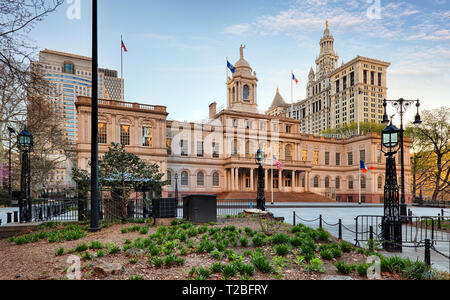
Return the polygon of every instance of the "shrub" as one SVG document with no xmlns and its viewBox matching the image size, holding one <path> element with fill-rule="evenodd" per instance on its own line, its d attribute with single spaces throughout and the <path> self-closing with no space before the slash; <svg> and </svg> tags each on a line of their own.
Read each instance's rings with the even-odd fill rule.
<svg viewBox="0 0 450 300">
<path fill-rule="evenodd" d="M 331 260 L 335 257 L 334 256 L 331 250 L 327 249 L 324 249 L 320 251 L 320 257 L 323 259 L 327 260 Z"/>
<path fill-rule="evenodd" d="M 121 231 L 122 234 L 124 234 L 128 233 L 128 229 L 126 228 L 122 228 Z"/>
<path fill-rule="evenodd" d="M 100 250 L 96 252 L 95 256 L 98 257 L 104 257 L 105 255 L 104 251 Z"/>
<path fill-rule="evenodd" d="M 247 247 L 249 242 L 247 238 L 245 237 L 241 237 L 239 241 L 241 246 L 243 247 Z"/>
<path fill-rule="evenodd" d="M 383 272 L 396 273 L 402 273 L 402 271 L 410 267 L 412 262 L 408 259 L 404 259 L 396 256 L 392 256 L 387 258 L 385 257 L 381 259 L 381 271 Z"/>
<path fill-rule="evenodd" d="M 143 276 L 139 275 L 131 275 L 129 279 L 131 281 L 139 281 L 143 280 Z"/>
<path fill-rule="evenodd" d="M 355 268 L 355 266 L 354 265 L 346 264 L 346 263 L 341 261 L 334 264 L 338 272 L 342 274 L 347 275 L 351 273 Z"/>
<path fill-rule="evenodd" d="M 348 253 L 352 251 L 353 250 L 353 246 L 348 242 L 346 241 L 342 241 L 339 243 L 339 247 L 344 253 Z"/>
<path fill-rule="evenodd" d="M 145 227 L 141 227 L 139 230 L 139 233 L 144 235 L 148 233 L 149 231 L 149 227 L 147 226 L 143 226 Z"/>
<path fill-rule="evenodd" d="M 224 279 L 228 280 L 229 279 L 237 275 L 237 271 L 235 266 L 233 264 L 229 264 L 225 266 L 224 265 L 222 272 Z"/>
<path fill-rule="evenodd" d="M 279 234 L 275 234 L 272 238 L 272 243 L 276 245 L 285 244 L 287 244 L 289 242 L 290 238 L 290 236 L 286 234 L 282 233 L 277 233 Z"/>
<path fill-rule="evenodd" d="M 308 265 L 304 266 L 304 271 L 308 273 L 313 272 L 324 273 L 325 271 L 323 267 L 323 262 L 318 258 L 315 258 L 311 259 Z"/>
<path fill-rule="evenodd" d="M 252 242 L 255 247 L 262 247 L 264 243 L 265 236 L 263 234 L 259 233 L 257 234 L 252 238 Z"/>
<path fill-rule="evenodd" d="M 255 267 L 257 269 L 263 273 L 269 273 L 273 272 L 273 268 L 270 262 L 266 256 L 257 254 L 252 256 L 251 261 L 252 263 Z"/>
<path fill-rule="evenodd" d="M 82 255 L 82 259 L 85 260 L 92 260 L 92 255 L 88 252 L 86 252 Z"/>
<path fill-rule="evenodd" d="M 247 227 L 245 228 L 244 229 L 244 230 L 248 237 L 249 236 L 253 236 L 254 234 L 253 230 L 251 228 Z"/>
<path fill-rule="evenodd" d="M 286 256 L 289 252 L 290 250 L 289 245 L 285 244 L 276 244 L 273 249 L 276 254 L 282 256 Z"/>
<path fill-rule="evenodd" d="M 55 256 L 62 256 L 64 253 L 64 248 L 58 248 L 55 253 Z"/>
<path fill-rule="evenodd" d="M 294 237 L 289 240 L 289 243 L 294 247 L 300 247 L 303 243 L 303 239 L 297 236 Z"/>
<path fill-rule="evenodd" d="M 131 263 L 129 264 L 135 264 L 139 261 L 138 260 L 137 258 L 130 258 L 129 262 Z"/>
<path fill-rule="evenodd" d="M 370 265 L 365 263 L 363 263 L 359 265 L 356 268 L 356 270 L 359 276 L 364 277 L 368 276 L 367 275 L 368 267 L 369 269 Z"/>
<path fill-rule="evenodd" d="M 89 247 L 85 244 L 79 244 L 75 249 L 75 251 L 80 253 L 82 252 L 86 252 L 84 251 L 88 250 Z"/>
<path fill-rule="evenodd" d="M 181 266 L 185 264 L 185 259 L 184 259 L 180 257 L 176 257 L 175 262 L 175 263 L 177 266 Z"/>
<path fill-rule="evenodd" d="M 326 232 L 323 228 L 319 228 L 316 230 L 315 239 L 317 241 L 321 241 L 325 242 L 329 241 L 330 237 L 331 237 L 330 233 Z"/>
<path fill-rule="evenodd" d="M 209 270 L 202 267 L 197 268 L 193 267 L 190 271 L 189 274 L 190 276 L 194 276 L 194 280 L 204 280 L 208 279 L 211 274 Z"/>
<path fill-rule="evenodd" d="M 332 247 L 331 252 L 333 256 L 333 258 L 338 258 L 342 257 L 343 253 L 342 252 L 339 248 L 335 247 L 337 248 L 333 248 Z"/>
<path fill-rule="evenodd" d="M 198 226 L 198 230 L 197 228 L 199 234 L 203 234 L 207 232 L 208 228 L 208 227 L 204 225 L 199 227 Z"/>
<path fill-rule="evenodd" d="M 291 228 L 291 232 L 294 234 L 296 233 L 300 233 L 304 231 L 305 225 L 301 224 L 297 224 L 299 225 L 294 226 Z"/>
<path fill-rule="evenodd" d="M 212 251 L 211 253 L 211 257 L 217 260 L 221 260 L 223 257 L 223 253 L 220 251 L 214 250 L 216 251 Z"/>
<path fill-rule="evenodd" d="M 172 265 L 176 263 L 176 257 L 173 255 L 169 255 L 164 258 L 164 264 L 169 267 Z"/>
<path fill-rule="evenodd" d="M 239 273 L 243 276 L 253 276 L 255 272 L 255 268 L 252 265 L 248 264 L 240 263 L 242 264 L 238 264 L 237 269 Z"/>
<path fill-rule="evenodd" d="M 224 267 L 221 263 L 217 262 L 211 265 L 210 269 L 213 274 L 222 273 L 222 271 Z"/>
<path fill-rule="evenodd" d="M 103 247 L 101 242 L 96 241 L 92 241 L 90 244 L 89 249 L 96 250 L 102 249 Z"/>
<path fill-rule="evenodd" d="M 159 268 L 161 267 L 163 263 L 163 259 L 159 257 L 155 257 L 151 259 L 151 263 L 155 266 L 153 267 Z"/>
<path fill-rule="evenodd" d="M 109 254 L 113 254 L 112 255 L 116 254 L 120 252 L 120 248 L 118 247 L 116 243 L 114 243 L 114 244 L 109 250 Z"/>
<path fill-rule="evenodd" d="M 198 233 L 196 229 L 195 228 L 191 228 L 187 230 L 187 233 L 189 237 L 193 237 L 197 236 Z"/>
</svg>

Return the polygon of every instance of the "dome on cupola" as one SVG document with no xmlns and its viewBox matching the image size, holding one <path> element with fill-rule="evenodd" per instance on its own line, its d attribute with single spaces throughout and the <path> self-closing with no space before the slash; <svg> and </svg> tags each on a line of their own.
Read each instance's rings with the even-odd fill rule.
<svg viewBox="0 0 450 300">
<path fill-rule="evenodd" d="M 246 68 L 250 70 L 251 71 L 252 69 L 249 64 L 244 58 L 244 52 L 245 46 L 241 45 L 240 50 L 240 58 L 235 64 L 235 66 L 237 69 L 242 68 Z"/>
</svg>

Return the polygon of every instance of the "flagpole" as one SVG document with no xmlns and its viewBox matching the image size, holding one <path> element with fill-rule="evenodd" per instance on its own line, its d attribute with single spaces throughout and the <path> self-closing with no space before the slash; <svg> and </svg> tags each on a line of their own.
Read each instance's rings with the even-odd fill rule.
<svg viewBox="0 0 450 300">
<path fill-rule="evenodd" d="M 121 34 L 121 46 L 120 44 L 121 50 L 121 79 L 123 79 L 123 37 Z"/>
<path fill-rule="evenodd" d="M 294 76 L 293 71 L 291 71 L 291 117 L 293 120 L 294 116 L 294 101 L 293 90 L 294 90 L 293 86 Z"/>
</svg>

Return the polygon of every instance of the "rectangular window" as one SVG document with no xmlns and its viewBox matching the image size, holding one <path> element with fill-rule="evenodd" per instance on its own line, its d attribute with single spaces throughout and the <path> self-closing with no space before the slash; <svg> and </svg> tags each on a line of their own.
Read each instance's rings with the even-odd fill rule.
<svg viewBox="0 0 450 300">
<path fill-rule="evenodd" d="M 307 150 L 303 150 L 302 153 L 302 161 L 305 162 L 307 161 L 308 156 L 308 152 Z"/>
<path fill-rule="evenodd" d="M 125 146 L 129 146 L 130 144 L 130 126 L 128 125 L 121 125 L 120 130 L 120 138 L 121 144 Z"/>
<path fill-rule="evenodd" d="M 314 151 L 314 159 L 313 161 L 314 165 L 318 165 L 319 163 L 319 151 Z"/>
<path fill-rule="evenodd" d="M 336 166 L 340 166 L 340 160 L 341 156 L 340 153 L 336 153 Z"/>
<path fill-rule="evenodd" d="M 368 74 L 367 70 L 364 70 L 363 73 L 363 83 L 366 84 L 367 84 L 368 80 Z"/>
<path fill-rule="evenodd" d="M 340 82 L 338 79 L 336 82 L 336 93 L 339 93 L 340 89 Z"/>
<path fill-rule="evenodd" d="M 371 85 L 374 85 L 375 83 L 375 72 L 372 71 L 371 74 Z"/>
<path fill-rule="evenodd" d="M 213 158 L 219 158 L 219 144 L 217 143 L 212 143 L 213 153 Z"/>
<path fill-rule="evenodd" d="M 348 154 L 348 165 L 351 166 L 353 165 L 353 154 L 354 153 L 350 152 Z"/>
<path fill-rule="evenodd" d="M 380 164 L 382 163 L 382 153 L 380 149 L 378 149 L 377 152 L 377 163 Z"/>
<path fill-rule="evenodd" d="M 107 144 L 107 124 L 105 123 L 99 123 L 98 126 L 98 143 L 101 144 Z"/>
<path fill-rule="evenodd" d="M 353 87 L 355 82 L 354 72 L 353 71 L 350 75 L 350 86 Z"/>
<path fill-rule="evenodd" d="M 188 156 L 188 144 L 186 140 L 180 140 L 180 146 L 181 152 L 181 156 Z"/>
<path fill-rule="evenodd" d="M 329 165 L 330 155 L 330 153 L 329 152 L 325 152 L 325 165 Z"/>
<path fill-rule="evenodd" d="M 204 155 L 204 142 L 202 141 L 198 141 L 197 144 L 197 157 L 203 157 Z"/>
<path fill-rule="evenodd" d="M 378 86 L 382 86 L 382 73 L 378 73 Z"/>
<path fill-rule="evenodd" d="M 166 142 L 167 152 L 170 156 L 172 153 L 172 139 L 170 138 L 166 138 Z"/>
<path fill-rule="evenodd" d="M 142 133 L 143 142 L 142 146 L 147 147 L 152 147 L 152 128 L 150 127 L 143 127 L 143 135 Z"/>
<path fill-rule="evenodd" d="M 365 150 L 360 150 L 360 160 L 364 162 L 366 162 L 366 159 Z"/>
</svg>

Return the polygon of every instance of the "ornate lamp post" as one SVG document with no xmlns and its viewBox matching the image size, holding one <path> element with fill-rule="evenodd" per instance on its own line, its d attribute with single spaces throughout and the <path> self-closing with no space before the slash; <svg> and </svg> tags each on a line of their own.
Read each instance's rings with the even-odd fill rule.
<svg viewBox="0 0 450 300">
<path fill-rule="evenodd" d="M 258 168 L 258 181 L 257 202 L 257 209 L 264 211 L 266 210 L 265 201 L 265 192 L 264 194 L 265 185 L 264 170 L 262 166 L 262 163 L 264 159 L 264 152 L 260 149 L 258 149 L 255 159 L 259 167 Z"/>
<path fill-rule="evenodd" d="M 386 251 L 393 252 L 402 252 L 402 226 L 399 199 L 399 187 L 397 182 L 396 165 L 394 155 L 398 152 L 399 136 L 400 130 L 391 124 L 382 133 L 382 146 L 386 149 L 385 156 L 387 157 L 386 162 L 386 176 L 384 194 L 384 204 L 383 231 L 383 246 Z"/>
<path fill-rule="evenodd" d="M 391 103 L 391 104 L 397 111 L 400 116 L 401 125 L 399 134 L 400 136 L 400 153 L 401 175 L 400 181 L 401 187 L 401 200 L 400 209 L 401 215 L 406 221 L 407 211 L 407 206 L 405 196 L 405 181 L 404 154 L 404 122 L 403 118 L 407 110 L 416 102 L 417 112 L 414 123 L 415 125 L 419 125 L 422 123 L 421 118 L 419 111 L 420 105 L 420 100 L 406 100 L 402 98 L 398 100 L 385 100 L 383 105 L 385 110 L 383 121 L 384 125 L 389 123 L 387 112 L 387 103 Z"/>
<path fill-rule="evenodd" d="M 22 158 L 21 169 L 21 192 L 19 202 L 19 207 L 20 219 L 25 221 L 30 222 L 32 218 L 31 205 L 31 185 L 30 178 L 31 180 L 30 171 L 30 152 L 33 151 L 33 136 L 25 129 L 19 134 L 18 141 L 18 146 L 21 153 Z"/>
<path fill-rule="evenodd" d="M 12 195 L 12 187 L 11 189 L 12 183 L 11 177 L 12 173 L 12 162 L 11 158 L 12 144 L 12 134 L 16 134 L 15 130 L 13 128 L 9 127 L 8 126 L 9 136 L 9 161 L 8 186 L 8 193 L 10 198 Z"/>
</svg>

